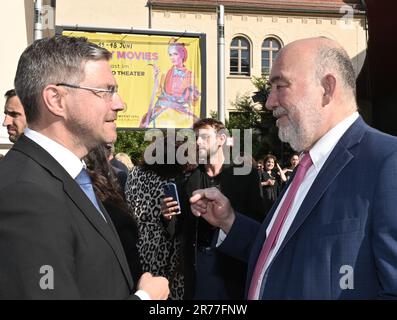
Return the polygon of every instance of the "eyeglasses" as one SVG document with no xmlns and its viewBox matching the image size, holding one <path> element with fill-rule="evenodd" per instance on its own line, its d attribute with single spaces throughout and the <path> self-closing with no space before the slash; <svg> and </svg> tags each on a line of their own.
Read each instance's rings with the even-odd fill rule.
<svg viewBox="0 0 397 320">
<path fill-rule="evenodd" d="M 71 84 L 63 83 L 59 83 L 55 85 L 58 86 L 63 86 L 76 89 L 80 89 L 87 90 L 91 92 L 97 96 L 104 99 L 112 99 L 117 92 L 118 94 L 118 86 L 109 86 L 108 89 L 98 88 L 89 87 Z"/>
</svg>

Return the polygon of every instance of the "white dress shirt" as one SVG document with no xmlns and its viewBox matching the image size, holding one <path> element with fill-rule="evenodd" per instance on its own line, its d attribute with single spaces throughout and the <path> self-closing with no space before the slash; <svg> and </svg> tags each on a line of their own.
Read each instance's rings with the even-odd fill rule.
<svg viewBox="0 0 397 320">
<path fill-rule="evenodd" d="M 80 172 L 85 167 L 85 163 L 81 160 L 72 152 L 68 149 L 53 140 L 42 134 L 38 132 L 28 128 L 26 128 L 24 132 L 25 136 L 32 140 L 43 148 L 64 168 L 74 180 Z M 142 300 L 151 300 L 151 299 L 148 293 L 142 290 L 138 290 L 135 294 Z"/>
<path fill-rule="evenodd" d="M 357 111 L 343 120 L 330 130 L 319 140 L 315 144 L 309 151 L 313 164 L 308 170 L 291 204 L 288 214 L 280 231 L 280 234 L 274 247 L 270 252 L 267 260 L 259 278 L 259 284 L 257 287 L 254 298 L 259 299 L 260 290 L 264 274 L 276 255 L 284 239 L 296 216 L 301 205 L 318 174 L 334 148 L 343 135 L 359 116 Z M 273 216 L 271 221 L 266 230 L 266 234 L 268 237 L 270 231 L 289 190 L 287 190 L 279 204 Z"/>
<path fill-rule="evenodd" d="M 24 132 L 25 136 L 29 138 L 38 144 L 48 152 L 68 173 L 74 180 L 82 169 L 86 168 L 86 164 L 81 160 L 73 153 L 68 149 L 53 140 L 38 132 L 28 128 L 26 128 Z M 98 210 L 104 220 L 107 221 L 102 211 Z"/>
<path fill-rule="evenodd" d="M 53 140 L 42 134 L 38 132 L 28 128 L 26 128 L 24 132 L 25 136 L 34 141 L 49 153 L 68 173 L 74 180 L 85 165 L 75 154 L 68 149 Z"/>
</svg>

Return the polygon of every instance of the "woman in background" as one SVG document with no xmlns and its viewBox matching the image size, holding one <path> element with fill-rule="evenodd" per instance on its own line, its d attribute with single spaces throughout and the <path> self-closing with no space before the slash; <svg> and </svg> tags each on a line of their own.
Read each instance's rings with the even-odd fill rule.
<svg viewBox="0 0 397 320">
<path fill-rule="evenodd" d="M 280 192 L 282 187 L 282 183 L 288 181 L 283 171 L 277 162 L 277 158 L 273 155 L 270 154 L 265 157 L 263 162 L 265 167 L 262 173 L 261 180 L 262 189 L 265 208 L 269 211 L 273 204 L 276 200 Z"/>
<path fill-rule="evenodd" d="M 172 181 L 183 173 L 185 167 L 177 163 L 173 164 L 161 163 L 148 164 L 144 159 L 141 166 L 134 166 L 128 177 L 126 187 L 126 200 L 130 210 L 134 216 L 138 224 L 139 233 L 138 250 L 140 254 L 140 260 L 144 272 L 149 272 L 155 275 L 160 275 L 165 277 L 169 280 L 170 288 L 170 299 L 183 299 L 184 290 L 183 273 L 181 269 L 180 252 L 181 241 L 170 228 L 175 228 L 176 218 L 170 223 L 163 220 L 161 212 L 161 201 L 164 196 L 163 186 L 169 181 Z M 167 154 L 170 152 L 176 153 L 176 145 L 167 142 L 167 138 L 152 143 L 164 143 L 164 162 L 167 162 Z"/>
</svg>

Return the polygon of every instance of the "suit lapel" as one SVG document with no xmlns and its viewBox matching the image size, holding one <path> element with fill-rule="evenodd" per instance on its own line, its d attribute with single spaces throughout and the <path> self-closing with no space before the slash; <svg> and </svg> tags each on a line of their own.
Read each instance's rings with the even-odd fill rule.
<svg viewBox="0 0 397 320">
<path fill-rule="evenodd" d="M 106 222 L 97 210 L 75 181 L 70 176 L 63 179 L 64 187 L 65 192 L 85 216 L 102 237 L 103 237 L 113 250 L 121 266 L 124 274 L 132 290 L 133 284 L 127 261 L 116 231 L 114 227 L 111 219 L 106 210 L 98 198 L 98 203 L 106 219 Z"/>
<path fill-rule="evenodd" d="M 131 290 L 133 287 L 133 283 L 127 261 L 114 227 L 110 218 L 100 201 L 98 201 L 108 222 L 105 222 L 98 211 L 79 186 L 59 163 L 46 151 L 40 146 L 31 140 L 24 136 L 21 137 L 13 148 L 23 153 L 35 161 L 58 180 L 62 181 L 65 192 L 91 224 L 105 240 L 110 246 L 114 252 L 121 266 Z"/>
<path fill-rule="evenodd" d="M 117 231 L 111 218 L 103 204 L 99 199 L 97 199 L 101 210 L 103 213 L 107 221 L 108 226 L 109 226 L 113 233 L 114 237 L 116 237 L 116 240 L 114 244 L 115 246 L 116 251 L 115 252 L 121 266 L 130 286 L 131 290 L 133 290 L 134 286 L 134 285 L 130 269 L 127 261 L 126 254 L 122 245 Z"/>
<path fill-rule="evenodd" d="M 280 252 L 310 214 L 317 203 L 321 198 L 331 184 L 343 169 L 351 160 L 353 158 L 352 154 L 341 146 L 336 146 L 327 160 L 311 187 L 300 207 L 297 214 L 282 243 L 278 252 Z"/>
<path fill-rule="evenodd" d="M 262 248 L 266 237 L 266 231 L 274 215 L 276 210 L 293 179 L 296 173 L 296 170 L 294 170 L 292 175 L 287 184 L 283 189 L 281 193 L 275 202 L 266 216 L 258 233 L 255 240 L 254 245 L 251 251 L 248 267 L 247 279 L 250 280 L 246 283 L 249 285 L 255 266 Z M 245 289 L 248 290 L 248 288 Z"/>
</svg>

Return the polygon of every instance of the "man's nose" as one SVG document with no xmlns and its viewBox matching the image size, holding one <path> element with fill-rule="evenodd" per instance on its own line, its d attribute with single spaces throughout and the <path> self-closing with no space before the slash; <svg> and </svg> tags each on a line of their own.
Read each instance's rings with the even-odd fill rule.
<svg viewBox="0 0 397 320">
<path fill-rule="evenodd" d="M 113 99 L 112 105 L 112 109 L 116 111 L 120 111 L 124 110 L 125 106 L 125 105 L 118 93 L 115 93 Z"/>
<path fill-rule="evenodd" d="M 202 145 L 203 141 L 204 140 L 200 137 L 198 137 L 197 136 L 196 143 L 198 146 Z"/>
<path fill-rule="evenodd" d="M 10 116 L 6 115 L 5 116 L 2 126 L 7 127 L 7 126 L 12 124 L 12 120 Z"/>
<path fill-rule="evenodd" d="M 268 110 L 272 111 L 276 106 L 277 108 L 277 102 L 275 90 L 270 90 L 269 94 L 267 98 L 265 106 Z"/>
</svg>

